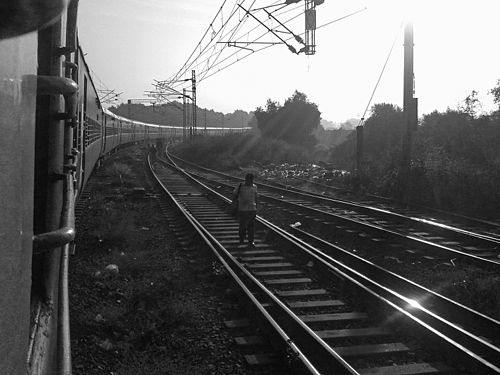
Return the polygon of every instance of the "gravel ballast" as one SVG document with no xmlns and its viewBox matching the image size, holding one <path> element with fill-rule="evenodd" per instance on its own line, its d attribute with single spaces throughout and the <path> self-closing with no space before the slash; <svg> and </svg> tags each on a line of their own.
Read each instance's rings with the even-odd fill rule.
<svg viewBox="0 0 500 375">
<path fill-rule="evenodd" d="M 234 342 L 234 333 L 225 327 L 224 320 L 244 317 L 239 310 L 226 275 L 219 273 L 201 248 L 189 254 L 179 243 L 160 210 L 158 197 L 148 182 L 143 149 L 134 145 L 110 156 L 91 178 L 87 189 L 90 194 L 80 205 L 83 209 L 78 218 L 77 227 L 76 252 L 70 259 L 70 300 L 71 338 L 74 374 L 138 375 L 149 374 L 283 374 L 288 372 L 279 365 L 251 366 L 246 363 L 243 352 Z"/>
</svg>

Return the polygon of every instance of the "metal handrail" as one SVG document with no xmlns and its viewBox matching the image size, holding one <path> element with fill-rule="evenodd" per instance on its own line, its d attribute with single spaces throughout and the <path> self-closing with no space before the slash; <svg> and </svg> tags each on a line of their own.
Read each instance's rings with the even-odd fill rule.
<svg viewBox="0 0 500 375">
<path fill-rule="evenodd" d="M 57 367 L 59 375 L 71 375 L 72 371 L 70 333 L 69 312 L 68 273 L 70 244 L 74 241 L 75 233 L 75 216 L 74 212 L 75 202 L 75 191 L 73 177 L 73 171 L 65 174 L 63 210 L 61 220 L 61 227 L 57 230 L 39 235 L 34 236 L 33 243 L 39 253 L 45 250 L 61 248 L 58 288 L 58 304 L 57 308 L 58 312 L 57 331 Z M 40 300 L 35 315 L 35 321 L 40 321 L 35 326 L 45 326 L 48 324 L 42 322 L 44 318 L 42 317 L 46 310 L 41 307 Z M 39 350 L 33 345 L 36 335 L 36 327 L 31 335 L 28 362 L 32 362 L 34 351 Z M 53 309 L 49 305 L 49 310 Z"/>
<path fill-rule="evenodd" d="M 65 186 L 61 227 L 58 229 L 53 231 L 35 235 L 33 237 L 33 249 L 34 253 L 39 253 L 63 246 L 73 241 L 74 241 L 76 233 L 75 224 L 75 214 L 74 210 L 75 206 L 74 197 L 74 190 L 73 177 L 71 173 L 69 173 L 64 176 L 65 180 Z"/>
<path fill-rule="evenodd" d="M 70 244 L 74 240 L 75 232 L 75 217 L 74 213 L 75 201 L 75 191 L 73 177 L 73 171 L 65 174 L 63 210 L 61 216 L 61 229 L 35 236 L 38 251 L 44 250 L 61 248 L 58 288 L 57 292 L 58 296 L 57 349 L 57 367 L 59 375 L 72 375 L 70 335 L 69 312 L 68 278 L 69 254 Z M 42 308 L 42 301 L 39 301 L 36 308 L 34 328 L 30 336 L 30 347 L 28 351 L 28 363 L 32 363 L 35 353 L 40 350 L 40 346 L 35 343 L 38 330 L 46 328 L 48 324 L 46 313 L 52 311 L 53 307 L 50 302 L 46 308 Z M 43 357 L 43 351 L 41 355 Z"/>
<path fill-rule="evenodd" d="M 59 280 L 59 306 L 58 311 L 59 315 L 58 324 L 58 342 L 59 342 L 57 355 L 58 357 L 57 366 L 59 375 L 72 375 L 71 345 L 70 340 L 69 299 L 68 275 L 69 261 L 69 254 L 70 244 L 66 244 L 62 250 L 61 259 L 61 266 Z"/>
<path fill-rule="evenodd" d="M 60 247 L 75 240 L 75 233 L 74 202 L 74 189 L 71 185 L 73 184 L 71 171 L 76 169 L 77 162 L 75 154 L 73 158 L 73 163 L 66 166 L 69 173 L 58 176 L 65 179 L 66 186 L 64 196 L 62 224 L 59 229 L 49 232 L 33 235 L 33 249 L 34 253 L 38 253 Z M 65 111 L 62 115 L 65 120 L 73 121 L 76 116 L 77 104 L 76 105 L 77 98 L 78 86 L 76 82 L 71 79 L 63 77 L 45 76 L 37 76 L 37 93 L 40 95 L 63 95 L 65 102 Z"/>
</svg>

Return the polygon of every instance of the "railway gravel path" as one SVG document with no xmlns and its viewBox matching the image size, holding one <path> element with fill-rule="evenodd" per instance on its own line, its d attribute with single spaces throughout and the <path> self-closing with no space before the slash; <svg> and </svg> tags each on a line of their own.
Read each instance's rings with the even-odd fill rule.
<svg viewBox="0 0 500 375">
<path fill-rule="evenodd" d="M 203 252 L 187 252 L 172 227 L 161 212 L 156 194 L 147 181 L 143 150 L 138 145 L 110 157 L 91 179 L 88 190 L 78 205 L 77 239 L 76 250 L 70 261 L 71 340 L 73 353 L 73 374 L 139 375 L 144 374 L 276 374 L 288 373 L 278 365 L 250 366 L 235 343 L 233 332 L 226 327 L 225 321 L 242 318 L 231 290 L 227 288 L 227 276 L 219 274 L 203 257 Z"/>
</svg>

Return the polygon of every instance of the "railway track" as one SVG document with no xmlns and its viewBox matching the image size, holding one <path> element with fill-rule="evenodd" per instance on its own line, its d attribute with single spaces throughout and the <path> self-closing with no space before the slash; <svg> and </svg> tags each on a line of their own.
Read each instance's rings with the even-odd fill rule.
<svg viewBox="0 0 500 375">
<path fill-rule="evenodd" d="M 385 206 L 374 206 L 325 197 L 321 195 L 272 185 L 265 183 L 258 183 L 260 196 L 269 204 L 283 207 L 301 217 L 301 223 L 313 227 L 318 231 L 328 232 L 338 237 L 346 234 L 357 236 L 359 240 L 369 241 L 372 247 L 374 243 L 388 242 L 395 253 L 416 258 L 424 258 L 426 262 L 433 261 L 437 263 L 453 259 L 454 263 L 461 262 L 495 270 L 500 269 L 500 239 L 489 232 L 481 233 L 473 232 L 470 227 L 464 228 L 437 221 L 432 217 L 423 218 L 422 213 L 406 212 L 414 216 L 406 216 L 399 212 L 393 212 Z M 191 172 L 212 181 L 212 186 L 216 185 L 232 190 L 236 181 L 242 181 L 236 177 L 201 167 L 175 157 L 173 157 Z M 476 229 L 479 223 L 475 221 Z"/>
<path fill-rule="evenodd" d="M 357 203 L 367 206 L 376 207 L 380 209 L 395 212 L 404 216 L 411 217 L 418 221 L 432 221 L 449 227 L 462 228 L 467 228 L 466 231 L 478 234 L 486 235 L 487 237 L 500 238 L 500 223 L 470 217 L 454 213 L 413 204 L 409 205 L 387 198 L 371 194 L 368 194 L 366 198 L 357 200 Z M 304 183 L 308 183 L 321 191 L 321 196 L 332 193 L 333 197 L 340 195 L 351 197 L 355 194 L 350 190 L 331 186 L 312 181 L 294 177 L 296 179 Z M 284 188 L 301 191 L 301 189 L 281 184 L 276 184 Z"/>
<path fill-rule="evenodd" d="M 450 301 L 440 300 L 435 294 L 432 301 L 435 312 L 426 307 L 419 298 L 430 294 L 413 285 L 413 291 L 400 277 L 398 289 L 390 288 L 381 281 L 389 276 L 381 271 L 373 269 L 369 278 L 361 266 L 348 266 L 280 228 L 262 219 L 258 218 L 255 249 L 239 245 L 236 220 L 226 213 L 227 199 L 183 172 L 175 171 L 171 165 L 155 163 L 154 172 L 159 183 L 168 191 L 168 195 L 182 212 L 232 276 L 254 312 L 259 316 L 275 344 L 284 355 L 293 359 L 293 367 L 307 373 L 383 374 L 472 373 L 500 373 L 500 352 L 497 346 L 476 334 L 482 325 L 488 323 L 490 329 L 498 331 L 498 323 Z M 472 315 L 476 321 L 476 327 L 464 328 L 459 323 L 466 323 Z"/>
</svg>

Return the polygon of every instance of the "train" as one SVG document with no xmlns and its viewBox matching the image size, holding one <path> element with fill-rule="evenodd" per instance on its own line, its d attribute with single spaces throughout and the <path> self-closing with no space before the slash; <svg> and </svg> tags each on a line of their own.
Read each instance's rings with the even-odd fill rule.
<svg viewBox="0 0 500 375">
<path fill-rule="evenodd" d="M 75 237 L 75 202 L 99 161 L 121 145 L 140 142 L 151 143 L 183 139 L 186 129 L 181 126 L 162 126 L 140 122 L 116 115 L 103 107 L 78 40 L 77 25 L 78 0 L 4 0 L 0 5 L 0 264 L 0 374 L 72 374 L 69 323 L 68 264 Z M 213 128 L 207 128 L 207 134 L 221 134 L 247 131 L 249 128 Z"/>
</svg>

